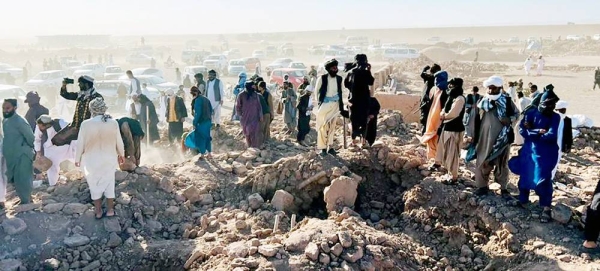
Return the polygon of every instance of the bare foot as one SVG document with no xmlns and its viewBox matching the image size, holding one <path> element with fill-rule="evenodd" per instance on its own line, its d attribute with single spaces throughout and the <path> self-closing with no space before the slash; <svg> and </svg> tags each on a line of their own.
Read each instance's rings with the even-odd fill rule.
<svg viewBox="0 0 600 271">
<path fill-rule="evenodd" d="M 590 249 L 594 249 L 598 247 L 597 243 L 593 241 L 586 241 L 583 243 L 583 247 Z"/>
<path fill-rule="evenodd" d="M 212 157 L 211 153 L 208 153 L 206 156 L 207 159 L 211 159 Z"/>
<path fill-rule="evenodd" d="M 95 218 L 97 219 L 101 219 L 103 217 L 103 213 L 102 209 L 96 209 L 95 212 Z"/>
<path fill-rule="evenodd" d="M 114 209 L 110 209 L 112 210 L 108 210 L 106 213 L 106 217 L 112 217 L 116 215 Z"/>
</svg>

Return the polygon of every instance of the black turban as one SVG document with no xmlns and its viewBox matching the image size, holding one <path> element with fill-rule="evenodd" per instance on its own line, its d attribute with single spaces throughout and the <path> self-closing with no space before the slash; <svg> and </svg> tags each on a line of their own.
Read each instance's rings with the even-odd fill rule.
<svg viewBox="0 0 600 271">
<path fill-rule="evenodd" d="M 338 65 L 338 61 L 336 59 L 332 59 L 328 61 L 327 61 L 324 66 L 325 66 L 325 69 L 328 70 L 333 67 L 337 67 Z"/>
<path fill-rule="evenodd" d="M 368 62 L 367 57 L 365 54 L 357 54 L 355 57 L 355 61 L 359 64 L 364 64 Z"/>
<path fill-rule="evenodd" d="M 448 85 L 452 84 L 455 88 L 462 88 L 464 83 L 463 79 L 456 77 L 448 81 Z"/>
<path fill-rule="evenodd" d="M 17 99 L 12 99 L 12 98 L 10 99 L 6 99 L 3 101 L 9 103 L 14 107 L 18 106 L 17 105 Z"/>
</svg>

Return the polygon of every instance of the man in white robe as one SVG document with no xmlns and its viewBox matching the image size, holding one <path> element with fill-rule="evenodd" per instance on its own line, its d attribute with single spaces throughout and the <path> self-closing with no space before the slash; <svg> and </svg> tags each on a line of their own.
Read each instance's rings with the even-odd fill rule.
<svg viewBox="0 0 600 271">
<path fill-rule="evenodd" d="M 537 62 L 537 76 L 542 76 L 543 70 L 545 65 L 545 61 L 542 57 L 541 55 L 540 55 Z"/>
<path fill-rule="evenodd" d="M 80 131 L 78 137 L 75 160 L 75 166 L 81 167 L 89 187 L 91 198 L 94 202 L 95 210 L 95 216 L 98 220 L 104 216 L 102 209 L 102 195 L 107 199 L 107 207 L 106 216 L 109 217 L 115 216 L 114 206 L 115 190 L 115 172 L 118 165 L 123 162 L 124 152 L 124 144 L 121 137 L 118 122 L 105 113 L 107 108 L 103 98 L 97 98 L 90 102 L 89 108 L 92 118 L 84 121 L 81 125 Z"/>
<path fill-rule="evenodd" d="M 338 60 L 332 59 L 325 64 L 325 67 L 328 73 L 317 78 L 315 91 L 317 91 L 318 105 L 316 116 L 317 142 L 317 148 L 321 150 L 321 156 L 325 156 L 328 154 L 335 155 L 338 153 L 332 148 L 336 125 L 337 118 L 340 114 L 345 118 L 349 118 L 349 112 L 344 109 L 344 105 L 342 99 L 342 77 L 337 75 L 338 69 Z"/>
<path fill-rule="evenodd" d="M 526 75 L 530 76 L 530 72 L 532 67 L 533 62 L 531 58 L 532 57 L 528 57 L 525 62 L 524 64 L 524 68 Z"/>
<path fill-rule="evenodd" d="M 64 161 L 69 161 L 74 162 L 74 147 L 77 143 L 73 140 L 70 144 L 59 146 L 53 145 L 51 140 L 57 133 L 68 125 L 68 122 L 62 119 L 53 119 L 48 115 L 41 115 L 36 122 L 37 126 L 35 130 L 34 149 L 35 149 L 37 158 L 43 156 L 52 161 L 52 165 L 47 171 L 49 186 L 55 186 L 59 178 L 60 168 L 60 164 Z"/>
<path fill-rule="evenodd" d="M 214 115 L 213 113 L 213 118 L 212 122 L 216 125 L 217 128 L 220 127 L 221 121 L 221 108 L 223 104 L 223 100 L 225 96 L 224 88 L 224 84 L 221 80 L 216 78 L 217 74 L 215 70 L 210 70 L 208 73 L 208 77 L 209 81 L 207 83 L 206 92 L 206 96 L 209 100 L 213 109 Z"/>
<path fill-rule="evenodd" d="M 524 96 L 523 92 L 518 92 L 517 95 L 518 101 L 519 102 L 515 103 L 518 108 L 519 112 L 524 112 L 525 108 L 530 105 L 532 100 L 529 98 Z M 514 124 L 513 122 L 513 129 L 515 137 L 513 144 L 518 145 L 523 145 L 524 141 L 524 138 L 520 135 L 519 130 L 519 125 L 523 117 L 522 113 L 518 119 Z"/>
</svg>

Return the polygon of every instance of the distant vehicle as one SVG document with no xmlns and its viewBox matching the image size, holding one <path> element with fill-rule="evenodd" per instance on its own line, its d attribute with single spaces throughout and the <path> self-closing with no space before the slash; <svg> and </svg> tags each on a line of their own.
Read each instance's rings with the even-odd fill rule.
<svg viewBox="0 0 600 271">
<path fill-rule="evenodd" d="M 292 83 L 294 86 L 296 88 L 303 83 L 303 80 L 307 73 L 305 70 L 285 68 L 281 68 L 283 69 L 274 69 L 271 74 L 270 81 L 270 83 L 275 83 L 279 85 L 282 85 L 284 80 L 284 75 L 286 74 L 289 76 L 288 81 Z"/>
<path fill-rule="evenodd" d="M 96 79 L 100 79 L 104 74 L 105 69 L 103 65 L 96 63 L 89 63 L 81 66 L 76 70 L 73 72 L 75 73 L 88 75 Z M 76 78 L 75 74 L 73 77 Z"/>
<path fill-rule="evenodd" d="M 108 104 L 110 106 L 115 105 L 118 97 L 118 89 L 120 85 L 125 85 L 128 91 L 130 87 L 130 80 L 99 80 L 94 82 L 94 87 L 97 92 L 101 94 Z M 111 111 L 113 110 L 111 107 Z"/>
<path fill-rule="evenodd" d="M 288 67 L 291 62 L 293 62 L 293 60 L 289 58 L 281 58 L 277 59 L 266 67 L 272 68 L 270 69 L 275 69 Z"/>
<path fill-rule="evenodd" d="M 344 48 L 348 53 L 357 54 L 361 53 L 363 51 L 361 47 L 359 46 L 348 46 Z"/>
<path fill-rule="evenodd" d="M 321 55 L 326 48 L 326 45 L 322 44 L 318 44 L 320 45 L 314 45 L 309 47 L 308 50 L 309 54 L 314 55 Z"/>
<path fill-rule="evenodd" d="M 257 58 L 265 58 L 266 56 L 266 55 L 265 51 L 261 50 L 255 50 L 254 52 L 253 50 L 252 57 Z"/>
<path fill-rule="evenodd" d="M 50 88 L 57 93 L 61 86 L 63 79 L 68 75 L 62 70 L 53 70 L 49 71 L 45 71 L 38 74 L 26 82 L 24 87 L 26 91 L 36 91 L 40 93 L 45 93 L 46 90 Z"/>
<path fill-rule="evenodd" d="M 136 68 L 131 70 L 134 76 L 145 75 L 152 75 L 157 77 L 164 78 L 163 71 L 160 70 L 155 68 Z"/>
<path fill-rule="evenodd" d="M 120 66 L 107 66 L 105 68 L 103 76 L 104 80 L 109 80 L 116 79 L 123 75 L 125 73 L 124 72 Z"/>
<path fill-rule="evenodd" d="M 94 78 L 95 78 L 92 70 L 79 70 L 79 69 L 74 71 L 71 77 L 72 78 L 76 81 L 77 81 L 79 77 L 86 75 L 91 77 Z"/>
<path fill-rule="evenodd" d="M 350 62 L 351 61 L 353 56 L 350 56 L 347 51 L 343 50 L 326 50 L 324 53 L 324 61 L 329 61 L 327 60 L 335 59 L 340 63 Z"/>
<path fill-rule="evenodd" d="M 68 73 L 72 73 L 76 70 L 81 69 L 79 68 L 83 65 L 81 62 L 74 60 L 67 60 L 63 66 L 63 69 Z"/>
<path fill-rule="evenodd" d="M 266 51 L 266 55 L 270 57 L 272 56 L 276 56 L 277 54 L 277 47 L 272 45 L 271 46 L 267 46 L 265 50 Z"/>
<path fill-rule="evenodd" d="M 227 71 L 227 74 L 230 75 L 234 76 L 239 74 L 241 72 L 246 72 L 246 67 L 245 62 L 241 59 L 236 59 L 234 60 L 230 60 L 229 63 Z"/>
<path fill-rule="evenodd" d="M 240 58 L 241 56 L 241 54 L 237 51 L 228 50 L 228 51 L 223 52 L 223 55 L 227 57 L 229 59 L 233 59 Z"/>
<path fill-rule="evenodd" d="M 592 40 L 594 40 L 599 41 L 600 39 L 600 34 L 596 34 L 592 36 Z"/>
<path fill-rule="evenodd" d="M 17 78 L 21 78 L 23 75 L 23 69 L 21 68 L 17 68 L 5 63 L 0 63 L 0 72 L 5 72 L 9 73 L 12 77 Z"/>
<path fill-rule="evenodd" d="M 195 74 L 199 73 L 203 74 L 203 75 L 206 80 L 208 73 L 208 68 L 204 66 L 186 66 L 183 70 L 183 77 L 185 77 L 185 75 L 190 75 L 190 80 L 193 80 Z"/>
<path fill-rule="evenodd" d="M 368 37 L 362 36 L 350 36 L 346 38 L 345 46 L 366 46 L 369 44 L 369 40 Z"/>
<path fill-rule="evenodd" d="M 461 42 L 468 44 L 473 44 L 474 42 L 474 38 L 470 37 L 468 38 L 462 39 Z"/>
<path fill-rule="evenodd" d="M 413 59 L 417 58 L 421 55 L 420 54 L 416 49 L 408 48 L 394 48 L 390 49 L 385 49 L 383 52 L 382 56 L 383 60 L 385 60 L 391 63 L 402 61 L 408 59 Z"/>
<path fill-rule="evenodd" d="M 371 54 L 379 54 L 381 53 L 383 49 L 382 49 L 381 45 L 369 45 L 367 49 L 367 52 Z"/>
<path fill-rule="evenodd" d="M 509 38 L 508 42 L 511 43 L 519 43 L 520 41 L 521 40 L 517 37 L 513 37 Z"/>
<path fill-rule="evenodd" d="M 150 75 L 139 75 L 135 77 L 140 81 L 140 84 L 146 83 L 149 88 L 154 88 L 160 91 L 165 91 L 169 89 L 170 89 L 176 90 L 180 86 L 174 83 L 168 82 L 162 78 L 156 76 Z M 119 80 L 128 80 L 128 77 L 125 75 L 121 77 L 120 76 Z"/>
<path fill-rule="evenodd" d="M 300 62 L 294 61 L 289 64 L 288 68 L 295 69 L 307 69 L 306 65 L 302 62 Z"/>
<path fill-rule="evenodd" d="M 245 69 L 253 74 L 254 74 L 257 65 L 262 66 L 260 61 L 258 58 L 254 57 L 246 57 L 241 59 L 245 64 Z"/>
<path fill-rule="evenodd" d="M 537 37 L 531 36 L 527 38 L 527 44 L 531 44 L 530 43 L 535 41 L 539 41 L 539 38 Z"/>
<path fill-rule="evenodd" d="M 400 48 L 404 48 L 408 45 L 405 43 L 385 43 L 380 47 L 383 49 Z"/>
<path fill-rule="evenodd" d="M 209 55 L 210 55 L 210 52 L 202 50 L 183 50 L 185 51 L 182 51 L 181 61 L 189 65 L 190 64 L 195 64 L 196 59 L 199 58 L 199 61 L 204 61 L 205 58 Z"/>
<path fill-rule="evenodd" d="M 3 102 L 6 99 L 17 99 L 17 113 L 25 117 L 26 111 L 27 113 L 28 107 L 23 105 L 26 98 L 26 93 L 21 87 L 14 85 L 0 85 L 0 98 Z"/>
<path fill-rule="evenodd" d="M 435 37 L 431 37 L 427 39 L 427 41 L 432 42 L 437 42 L 441 41 L 441 38 L 437 36 L 433 36 Z"/>
<path fill-rule="evenodd" d="M 148 55 L 140 53 L 135 53 L 128 55 L 126 58 L 126 62 L 130 64 L 139 64 L 150 65 L 152 59 L 153 58 Z"/>
<path fill-rule="evenodd" d="M 228 65 L 228 61 L 226 56 L 225 55 L 213 54 L 214 55 L 209 55 L 203 62 L 203 66 L 207 67 L 210 71 L 210 69 L 214 69 L 220 71 L 222 71 L 226 69 Z"/>
<path fill-rule="evenodd" d="M 578 35 L 567 35 L 566 38 L 566 40 L 575 41 L 583 40 L 583 37 Z"/>
</svg>

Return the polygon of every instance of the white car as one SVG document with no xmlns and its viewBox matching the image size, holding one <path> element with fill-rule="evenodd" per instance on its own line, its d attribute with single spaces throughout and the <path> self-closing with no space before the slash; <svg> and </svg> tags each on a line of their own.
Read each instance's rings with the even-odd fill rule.
<svg viewBox="0 0 600 271">
<path fill-rule="evenodd" d="M 367 49 L 367 52 L 371 54 L 380 54 L 382 51 L 383 50 L 381 46 L 379 45 L 369 45 Z"/>
<path fill-rule="evenodd" d="M 382 44 L 381 48 L 384 49 L 402 48 L 403 48 L 408 45 L 405 43 L 386 43 Z"/>
<path fill-rule="evenodd" d="M 245 62 L 242 60 L 240 59 L 237 59 L 229 61 L 227 72 L 228 75 L 233 75 L 233 76 L 237 75 L 242 72 L 246 72 Z"/>
<path fill-rule="evenodd" d="M 96 63 L 89 63 L 83 65 L 73 72 L 76 73 L 81 76 L 82 75 L 88 75 L 96 79 L 100 79 L 104 74 L 104 70 L 105 70 L 103 65 Z M 73 78 L 77 78 L 78 76 L 73 75 Z"/>
<path fill-rule="evenodd" d="M 323 59 L 325 62 L 331 60 L 331 59 L 335 59 L 340 63 L 342 64 L 346 62 L 350 62 L 352 60 L 352 56 L 349 55 L 347 51 L 343 50 L 326 50 L 324 54 L 324 58 Z"/>
<path fill-rule="evenodd" d="M 266 56 L 266 55 L 265 51 L 259 50 L 255 50 L 254 52 L 253 50 L 252 57 L 257 58 L 265 58 Z"/>
<path fill-rule="evenodd" d="M 583 37 L 578 35 L 567 35 L 566 38 L 566 40 L 576 41 L 583 40 Z"/>
<path fill-rule="evenodd" d="M 305 64 L 303 62 L 299 62 L 295 61 L 289 64 L 288 68 L 297 69 L 305 69 L 307 68 Z"/>
<path fill-rule="evenodd" d="M 174 83 L 168 82 L 164 79 L 153 75 L 140 75 L 138 76 L 134 76 L 140 81 L 140 85 L 146 83 L 146 85 L 150 88 L 155 88 L 161 91 L 165 91 L 169 89 L 177 90 L 178 88 L 180 86 Z M 127 75 L 125 75 L 121 77 L 120 76 L 119 80 L 128 80 L 128 79 Z"/>
<path fill-rule="evenodd" d="M 55 89 L 57 94 L 62 84 L 63 79 L 67 76 L 66 72 L 62 70 L 53 70 L 49 71 L 45 71 L 38 74 L 26 82 L 24 87 L 26 91 L 36 91 L 40 93 L 45 92 L 48 88 Z"/>
<path fill-rule="evenodd" d="M 204 66 L 185 66 L 183 70 L 183 75 L 181 76 L 185 77 L 185 75 L 190 75 L 190 79 L 193 79 L 195 75 L 195 74 L 200 73 L 204 75 L 206 80 L 206 77 L 208 72 L 208 68 Z"/>
<path fill-rule="evenodd" d="M 163 72 L 161 70 L 154 68 L 136 68 L 131 70 L 134 76 L 137 77 L 141 75 L 151 75 L 156 76 L 162 78 L 164 78 Z"/>
<path fill-rule="evenodd" d="M 228 61 L 226 56 L 225 55 L 213 54 L 214 55 L 210 55 L 204 60 L 203 65 L 209 69 L 213 69 L 221 71 L 227 68 L 228 66 Z"/>
<path fill-rule="evenodd" d="M 134 53 L 126 57 L 126 62 L 132 64 L 141 64 L 150 65 L 152 59 L 153 58 L 145 54 L 139 53 Z"/>
<path fill-rule="evenodd" d="M 408 59 L 414 59 L 419 57 L 420 53 L 416 49 L 410 48 L 393 48 L 389 49 L 385 49 L 383 52 L 382 56 L 383 60 L 387 60 L 388 62 L 392 63 Z"/>
<path fill-rule="evenodd" d="M 106 80 L 116 79 L 123 75 L 124 73 L 124 72 L 120 66 L 107 66 L 104 71 L 103 78 Z"/>
<path fill-rule="evenodd" d="M 23 69 L 21 68 L 17 68 L 5 63 L 0 63 L 0 72 L 6 72 L 10 74 L 11 74 L 12 77 L 17 78 L 21 78 L 23 74 Z"/>
<path fill-rule="evenodd" d="M 75 60 L 67 60 L 63 66 L 63 69 L 68 73 L 72 73 L 77 70 L 79 70 L 82 65 L 84 65 L 80 62 Z"/>
<path fill-rule="evenodd" d="M 13 85 L 0 85 L 0 98 L 3 102 L 6 99 L 17 99 L 17 113 L 23 116 L 25 115 L 28 109 L 27 110 L 28 107 L 23 105 L 26 98 L 26 94 L 25 92 L 21 87 Z"/>
<path fill-rule="evenodd" d="M 283 68 L 285 68 L 289 66 L 289 64 L 293 62 L 293 60 L 289 58 L 280 58 L 278 59 L 277 59 L 273 62 L 266 67 L 268 67 L 272 69 Z"/>
<path fill-rule="evenodd" d="M 596 34 L 592 36 L 592 40 L 594 40 L 599 41 L 600 39 L 600 34 Z"/>
</svg>

